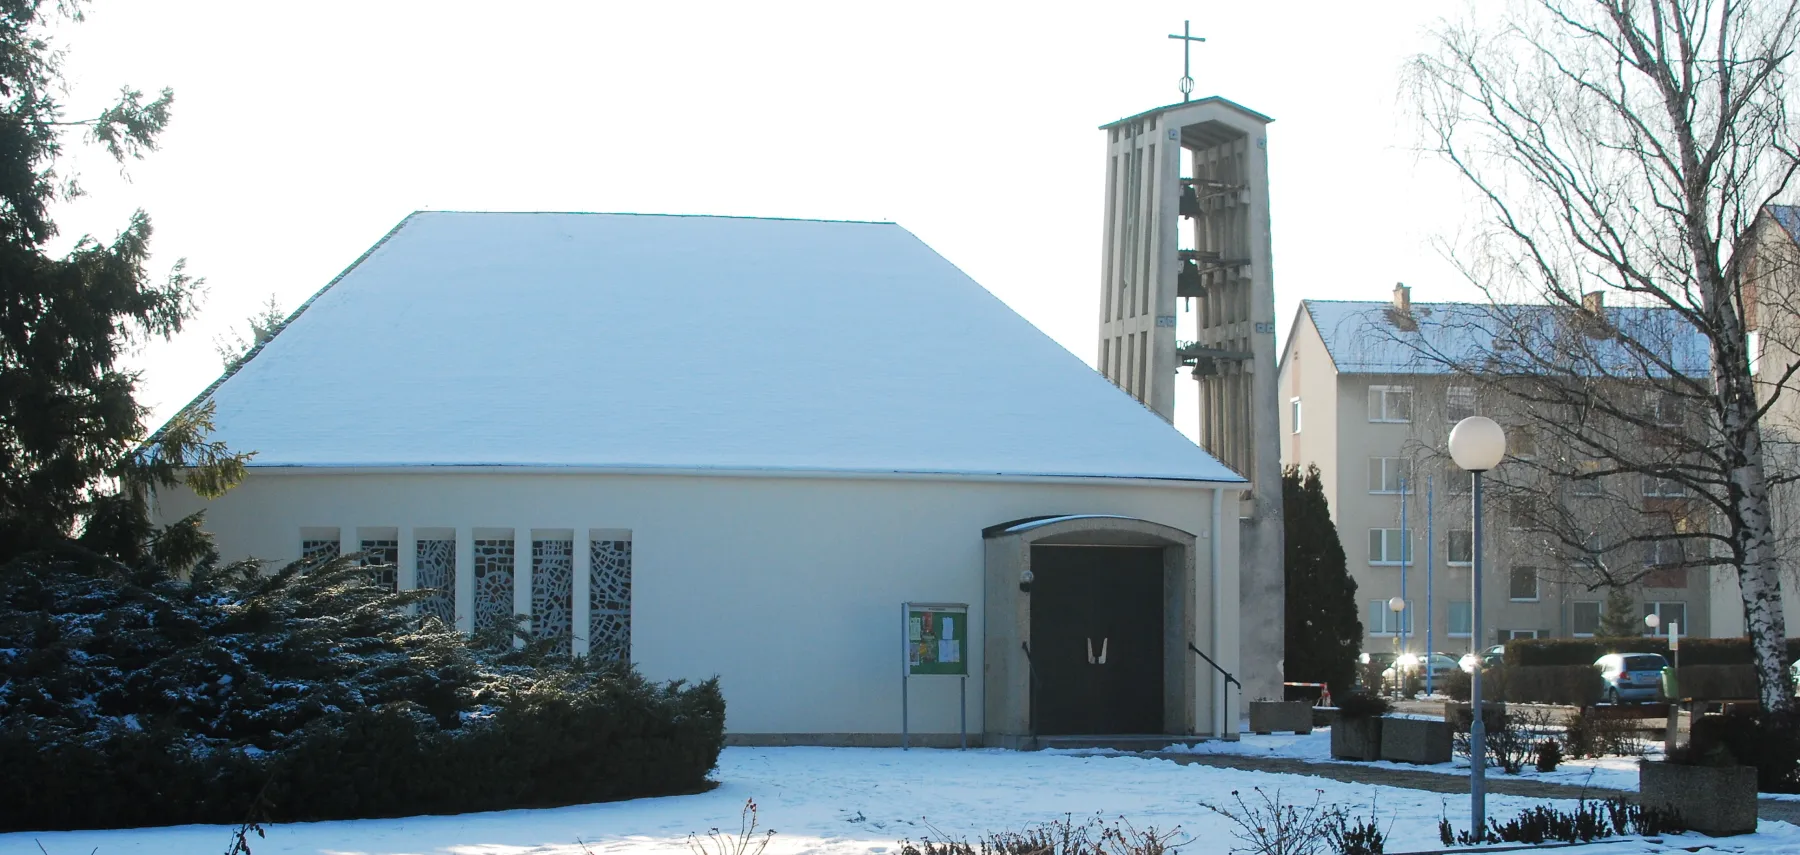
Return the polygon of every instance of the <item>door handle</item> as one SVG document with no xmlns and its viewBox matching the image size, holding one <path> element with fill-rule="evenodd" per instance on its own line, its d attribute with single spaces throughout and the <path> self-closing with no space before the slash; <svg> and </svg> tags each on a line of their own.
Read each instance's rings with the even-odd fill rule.
<svg viewBox="0 0 1800 855">
<path fill-rule="evenodd" d="M 1103 645 L 1098 660 L 1098 664 L 1104 665 L 1107 661 L 1107 654 L 1109 642 L 1109 638 L 1103 638 Z"/>
<path fill-rule="evenodd" d="M 1086 639 L 1086 646 L 1087 660 L 1088 664 L 1095 664 L 1096 661 L 1091 642 L 1091 637 Z"/>
</svg>

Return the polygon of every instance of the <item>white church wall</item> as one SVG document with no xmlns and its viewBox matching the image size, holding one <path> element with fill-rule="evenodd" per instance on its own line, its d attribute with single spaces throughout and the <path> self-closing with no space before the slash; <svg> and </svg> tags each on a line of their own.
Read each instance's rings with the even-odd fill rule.
<svg viewBox="0 0 1800 855">
<path fill-rule="evenodd" d="M 456 611 L 460 627 L 469 629 L 474 596 L 470 568 L 472 539 L 517 533 L 517 601 L 529 604 L 532 533 L 568 532 L 578 541 L 629 533 L 632 553 L 631 652 L 646 676 L 656 679 L 720 677 L 728 703 L 729 733 L 842 737 L 895 734 L 900 730 L 899 605 L 906 600 L 968 602 L 971 639 L 982 636 L 983 527 L 1029 516 L 1078 513 L 1123 514 L 1206 535 L 1212 529 L 1211 490 L 1200 485 L 951 479 L 650 475 L 559 473 L 542 474 L 363 472 L 288 469 L 255 471 L 239 488 L 209 504 L 181 491 L 160 497 L 158 513 L 165 522 L 206 506 L 207 524 L 225 557 L 297 558 L 303 529 L 337 529 L 347 541 L 360 532 L 392 529 L 404 544 L 424 532 L 455 532 L 458 556 Z M 1203 583 L 1196 612 L 1225 620 L 1221 662 L 1238 669 L 1236 490 L 1228 490 L 1223 542 L 1225 607 L 1215 612 Z M 955 680 L 915 679 L 911 688 L 913 732 L 953 735 L 958 728 Z M 973 735 L 983 732 L 982 649 L 971 644 L 967 726 Z M 576 626 L 583 626 L 585 589 L 578 586 Z"/>
</svg>

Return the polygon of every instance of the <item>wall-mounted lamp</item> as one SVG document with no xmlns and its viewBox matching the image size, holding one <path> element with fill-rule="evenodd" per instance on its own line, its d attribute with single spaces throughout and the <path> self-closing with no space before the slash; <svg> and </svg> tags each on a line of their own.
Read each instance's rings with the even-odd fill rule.
<svg viewBox="0 0 1800 855">
<path fill-rule="evenodd" d="M 1034 573 L 1028 568 L 1020 573 L 1019 590 L 1024 593 L 1030 593 L 1035 579 Z"/>
</svg>

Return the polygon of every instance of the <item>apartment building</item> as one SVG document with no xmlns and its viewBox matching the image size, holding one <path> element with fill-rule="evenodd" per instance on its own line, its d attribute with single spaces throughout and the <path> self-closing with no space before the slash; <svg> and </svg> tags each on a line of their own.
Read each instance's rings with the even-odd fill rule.
<svg viewBox="0 0 1800 855">
<path fill-rule="evenodd" d="M 1597 634 L 1610 591 L 1596 585 L 1590 557 L 1547 546 L 1544 538 L 1525 529 L 1522 497 L 1486 491 L 1488 519 L 1484 532 L 1484 639 L 1471 638 L 1472 543 L 1470 475 L 1453 465 L 1445 451 L 1449 432 L 1460 419 L 1480 413 L 1508 427 L 1509 463 L 1558 452 L 1540 448 L 1529 419 L 1510 416 L 1472 381 L 1424 353 L 1468 355 L 1498 344 L 1467 316 L 1481 308 L 1464 304 L 1414 304 L 1407 286 L 1398 286 L 1391 302 L 1308 300 L 1300 305 L 1285 341 L 1279 370 L 1283 464 L 1319 467 L 1351 572 L 1357 583 L 1367 651 L 1456 652 L 1517 638 L 1589 636 Z M 1634 620 L 1652 612 L 1681 623 L 1685 635 L 1710 633 L 1709 574 L 1687 565 L 1664 543 L 1608 559 L 1642 563 L 1626 575 L 1642 579 L 1624 587 L 1634 604 Z M 1618 500 L 1657 513 L 1693 504 L 1668 482 L 1622 476 L 1570 484 L 1558 497 L 1574 508 L 1601 504 L 1586 493 L 1604 488 Z M 1389 600 L 1404 596 L 1405 611 L 1391 611 Z M 1604 310 L 1596 295 L 1589 309 Z"/>
</svg>

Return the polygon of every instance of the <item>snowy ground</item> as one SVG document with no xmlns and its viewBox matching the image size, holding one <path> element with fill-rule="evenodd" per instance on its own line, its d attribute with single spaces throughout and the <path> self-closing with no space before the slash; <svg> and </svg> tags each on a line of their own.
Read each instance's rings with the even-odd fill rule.
<svg viewBox="0 0 1800 855">
<path fill-rule="evenodd" d="M 1366 763 L 1334 760 L 1329 753 L 1329 729 L 1316 729 L 1309 735 L 1282 734 L 1258 735 L 1246 733 L 1238 742 L 1206 742 L 1191 747 L 1173 746 L 1168 750 L 1175 753 L 1218 754 L 1288 758 L 1319 763 L 1338 763 L 1467 776 L 1469 765 L 1466 758 L 1456 758 L 1452 763 L 1427 766 L 1387 762 Z M 1555 772 L 1541 773 L 1528 764 L 1518 776 L 1507 776 L 1497 768 L 1489 771 L 1490 778 L 1510 777 L 1609 790 L 1636 790 L 1638 785 L 1637 757 L 1606 757 L 1590 759 L 1566 759 Z M 1662 746 L 1660 742 L 1643 742 L 1645 757 L 1660 759 Z"/>
<path fill-rule="evenodd" d="M 1137 757 L 984 751 L 794 748 L 730 748 L 720 759 L 717 790 L 700 795 L 531 811 L 274 826 L 264 840 L 251 839 L 254 854 L 371 855 L 378 853 L 444 853 L 448 855 L 573 855 L 581 853 L 687 852 L 686 835 L 718 826 L 735 829 L 744 800 L 756 799 L 764 825 L 778 831 L 767 853 L 896 855 L 898 840 L 923 836 L 933 828 L 957 837 L 1076 815 L 1123 816 L 1138 827 L 1180 828 L 1188 855 L 1223 853 L 1233 845 L 1228 822 L 1202 807 L 1201 802 L 1226 803 L 1232 790 L 1259 787 L 1310 803 L 1313 797 L 1367 811 L 1372 803 L 1390 834 L 1389 853 L 1440 848 L 1435 826 L 1440 815 L 1461 816 L 1467 801 L 1419 791 L 1349 784 L 1312 777 L 1234 771 Z M 36 853 L 40 843 L 49 855 L 177 855 L 224 851 L 230 830 L 218 825 L 156 829 L 0 835 L 0 853 Z M 1800 854 L 1800 829 L 1780 822 L 1763 822 L 1760 834 L 1717 841 L 1690 835 L 1663 841 L 1598 844 L 1562 850 L 1557 855 L 1629 855 L 1680 850 Z M 1509 817 L 1536 800 L 1490 795 L 1490 815 Z"/>
</svg>

